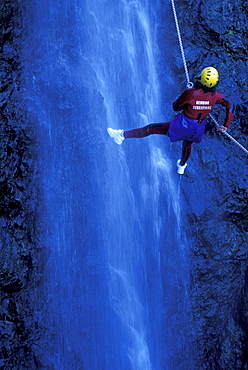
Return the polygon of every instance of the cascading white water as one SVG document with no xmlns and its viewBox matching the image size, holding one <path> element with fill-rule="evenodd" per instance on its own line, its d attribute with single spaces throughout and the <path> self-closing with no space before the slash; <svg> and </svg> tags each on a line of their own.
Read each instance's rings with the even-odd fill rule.
<svg viewBox="0 0 248 370">
<path fill-rule="evenodd" d="M 177 184 L 178 179 L 170 160 L 168 137 L 155 137 L 139 140 L 125 140 L 122 146 L 116 145 L 107 134 L 107 127 L 128 129 L 138 127 L 159 119 L 161 115 L 161 94 L 159 76 L 159 49 L 156 39 L 156 30 L 159 23 L 159 1 L 151 3 L 147 0 L 133 0 L 109 1 L 89 0 L 82 2 L 47 0 L 41 3 L 32 0 L 30 30 L 36 29 L 36 33 L 30 32 L 25 41 L 31 56 L 23 56 L 26 66 L 26 104 L 39 118 L 41 184 L 43 193 L 41 206 L 42 242 L 48 252 L 44 270 L 44 290 L 45 304 L 37 305 L 37 316 L 42 316 L 47 328 L 47 339 L 40 342 L 47 350 L 46 369 L 127 370 L 191 369 L 190 364 L 187 283 L 187 257 L 180 213 L 180 197 Z"/>
<path fill-rule="evenodd" d="M 149 346 L 147 336 L 148 308 L 144 298 L 146 282 L 146 276 L 140 276 L 139 265 L 145 271 L 146 260 L 143 248 L 144 239 L 143 226 L 140 221 L 139 203 L 137 201 L 135 194 L 137 190 L 132 188 L 132 179 L 136 174 L 130 171 L 124 149 L 115 147 L 108 139 L 107 155 L 109 178 L 109 195 L 107 199 L 107 227 L 110 231 L 107 244 L 108 260 L 110 268 L 110 297 L 114 311 L 120 318 L 122 325 L 119 330 L 127 333 L 127 354 L 130 360 L 130 369 L 152 369 Z M 152 39 L 156 37 L 149 23 L 147 5 L 137 1 L 121 1 L 117 8 L 121 16 L 110 32 L 103 32 L 107 27 L 105 21 L 100 18 L 99 12 L 94 14 L 94 18 L 97 23 L 99 35 L 94 35 L 99 40 L 94 43 L 103 50 L 98 59 L 93 65 L 99 84 L 99 90 L 104 99 L 107 115 L 107 124 L 114 127 L 133 126 L 136 119 L 143 123 L 138 114 L 140 111 L 145 118 L 155 116 L 158 109 L 160 96 L 155 65 L 153 48 L 157 48 Z M 139 286 L 142 280 L 145 287 Z M 102 67 L 107 64 L 108 70 Z M 112 49 L 108 49 L 107 45 L 111 45 Z M 118 50 L 118 54 L 114 53 Z"/>
<path fill-rule="evenodd" d="M 169 255 L 172 247 L 179 255 L 176 261 L 182 263 L 180 246 L 181 230 L 180 210 L 178 189 L 173 178 L 170 161 L 157 146 L 157 141 L 124 142 L 122 147 L 118 147 L 108 139 L 108 145 L 106 149 L 108 173 L 109 194 L 106 198 L 107 212 L 107 221 L 106 226 L 109 231 L 107 246 L 108 260 L 110 267 L 110 296 L 114 310 L 120 318 L 122 325 L 119 329 L 127 332 L 128 340 L 127 351 L 132 369 L 153 369 L 173 366 L 173 346 L 177 347 L 171 335 L 170 321 L 166 319 L 163 337 L 174 342 L 167 345 L 167 352 L 162 355 L 169 360 L 161 360 L 162 354 L 158 348 L 154 339 L 164 323 L 161 312 L 164 302 L 163 293 L 166 289 L 173 296 L 174 281 L 171 285 L 162 281 L 164 275 L 161 271 L 161 254 L 166 247 L 170 252 L 164 253 Z M 156 42 L 156 19 L 149 17 L 149 4 L 144 1 L 121 1 L 116 11 L 121 17 L 110 30 L 108 20 L 102 19 L 100 15 L 102 9 L 94 10 L 94 20 L 97 26 L 97 34 L 93 33 L 92 43 L 98 51 L 98 57 L 92 65 L 97 77 L 99 91 L 103 97 L 107 115 L 106 125 L 116 128 L 130 128 L 147 124 L 158 117 L 161 96 L 158 78 L 156 60 L 158 49 Z M 157 289 L 154 301 L 155 307 L 150 304 L 149 296 L 153 288 Z M 170 267 L 170 262 L 164 260 L 162 268 Z M 161 202 L 161 192 L 165 193 L 163 206 Z M 180 274 L 176 273 L 171 279 L 177 280 Z M 167 228 L 173 224 L 174 219 L 173 231 Z M 169 231 L 169 236 L 165 237 L 165 230 Z M 154 3 L 153 11 L 157 8 Z M 154 312 L 158 315 L 155 319 Z"/>
</svg>

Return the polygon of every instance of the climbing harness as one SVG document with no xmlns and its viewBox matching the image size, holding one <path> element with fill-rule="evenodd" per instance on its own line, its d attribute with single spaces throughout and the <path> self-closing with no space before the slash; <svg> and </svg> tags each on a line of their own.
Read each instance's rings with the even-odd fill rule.
<svg viewBox="0 0 248 370">
<path fill-rule="evenodd" d="M 187 80 L 187 86 L 188 88 L 192 88 L 194 83 L 190 82 L 190 80 L 187 65 L 183 47 L 181 35 L 178 21 L 177 16 L 174 0 L 171 0 L 172 7 L 175 21 L 180 48 L 184 66 L 186 78 Z M 227 132 L 223 132 L 224 136 L 225 135 L 238 146 L 248 155 L 248 150 L 243 146 L 228 133 Z M 220 127 L 221 127 L 215 119 L 210 113 L 209 115 L 210 117 L 214 122 L 217 128 Z"/>
</svg>

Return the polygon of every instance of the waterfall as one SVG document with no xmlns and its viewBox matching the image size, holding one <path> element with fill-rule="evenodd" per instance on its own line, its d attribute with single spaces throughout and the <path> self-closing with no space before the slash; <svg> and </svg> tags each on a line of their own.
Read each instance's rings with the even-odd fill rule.
<svg viewBox="0 0 248 370">
<path fill-rule="evenodd" d="M 23 57 L 26 81 L 23 105 L 38 118 L 40 186 L 42 190 L 39 219 L 41 224 L 41 243 L 45 251 L 43 258 L 44 271 L 41 290 L 37 290 L 37 320 L 44 322 L 45 335 L 40 344 L 44 354 L 42 360 L 46 369 L 127 370 L 192 369 L 190 355 L 190 313 L 188 296 L 187 247 L 180 210 L 180 192 L 174 166 L 170 159 L 168 137 L 155 137 L 139 140 L 126 140 L 120 147 L 107 136 L 106 127 L 129 129 L 161 119 L 161 84 L 159 80 L 159 50 L 156 33 L 159 22 L 159 1 L 151 3 L 147 0 L 124 0 L 107 2 L 103 0 L 70 1 L 46 0 L 42 3 L 32 0 L 26 7 L 26 31 Z"/>
</svg>

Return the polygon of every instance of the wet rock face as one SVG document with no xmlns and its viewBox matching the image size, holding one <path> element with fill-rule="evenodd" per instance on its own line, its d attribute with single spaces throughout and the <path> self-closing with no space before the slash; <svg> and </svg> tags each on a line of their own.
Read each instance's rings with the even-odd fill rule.
<svg viewBox="0 0 248 370">
<path fill-rule="evenodd" d="M 193 322 L 195 332 L 197 369 L 216 369 L 235 370 L 248 368 L 248 283 L 247 256 L 248 234 L 247 214 L 248 210 L 247 163 L 247 156 L 241 149 L 214 130 L 214 126 L 210 122 L 202 144 L 194 146 L 191 161 L 192 167 L 188 166 L 182 187 L 185 201 L 184 211 L 187 222 L 188 236 L 191 253 L 191 291 Z M 183 40 L 188 67 L 192 81 L 206 66 L 214 66 L 219 70 L 220 76 L 219 91 L 236 104 L 236 112 L 231 126 L 228 132 L 245 147 L 248 148 L 248 140 L 247 89 L 245 81 L 247 74 L 247 4 L 241 0 L 233 2 L 224 1 L 220 2 L 212 1 L 191 0 L 183 2 L 177 10 L 181 29 L 183 33 Z M 185 76 L 179 50 L 175 56 L 179 77 L 183 82 L 182 91 L 185 87 Z M 215 107 L 213 114 L 220 124 L 224 121 L 224 109 Z"/>
<path fill-rule="evenodd" d="M 33 175 L 34 169 L 33 161 L 35 157 L 34 146 L 34 136 L 31 129 L 32 125 L 29 121 L 25 112 L 20 109 L 18 103 L 21 80 L 21 70 L 18 59 L 18 45 L 17 38 L 20 31 L 20 16 L 17 4 L 13 1 L 0 1 L 0 47 L 1 51 L 0 64 L 0 140 L 1 144 L 0 163 L 0 246 L 1 250 L 0 258 L 0 369 L 37 369 L 37 361 L 33 351 L 33 345 L 37 339 L 38 332 L 33 317 L 33 309 L 30 303 L 35 283 L 38 279 L 37 266 L 36 233 L 35 218 L 37 193 Z"/>
</svg>

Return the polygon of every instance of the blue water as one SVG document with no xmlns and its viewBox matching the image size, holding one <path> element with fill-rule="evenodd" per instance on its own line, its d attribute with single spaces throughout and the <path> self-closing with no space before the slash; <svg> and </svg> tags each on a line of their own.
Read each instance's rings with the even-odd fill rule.
<svg viewBox="0 0 248 370">
<path fill-rule="evenodd" d="M 72 370 L 76 369 L 97 370 L 181 370 L 193 369 L 191 316 L 188 293 L 189 273 L 187 258 L 188 249 L 180 207 L 181 198 L 179 179 L 175 169 L 175 157 L 167 137 L 152 137 L 141 140 L 127 140 L 119 147 L 107 134 L 107 127 L 128 129 L 171 118 L 171 104 L 176 90 L 173 72 L 173 49 L 176 39 L 164 38 L 162 45 L 157 42 L 162 23 L 167 22 L 169 30 L 172 18 L 169 2 L 163 5 L 163 11 L 168 8 L 168 19 L 161 19 L 161 5 L 159 1 L 101 0 L 31 0 L 23 8 L 25 29 L 22 53 L 25 81 L 22 102 L 33 118 L 36 126 L 38 158 L 38 177 L 41 191 L 39 215 L 43 271 L 40 285 L 36 293 L 36 319 L 45 330 L 36 351 L 45 369 Z"/>
</svg>

